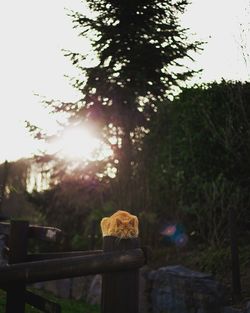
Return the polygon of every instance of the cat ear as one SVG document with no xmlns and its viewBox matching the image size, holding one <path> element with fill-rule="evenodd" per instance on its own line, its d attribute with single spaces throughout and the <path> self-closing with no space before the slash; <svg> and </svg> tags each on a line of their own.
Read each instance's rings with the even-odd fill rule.
<svg viewBox="0 0 250 313">
<path fill-rule="evenodd" d="M 129 225 L 133 226 L 134 227 L 135 226 L 135 222 L 134 219 L 132 219 L 129 221 Z"/>
<path fill-rule="evenodd" d="M 122 221 L 118 218 L 116 220 L 116 224 L 117 226 L 121 226 L 122 225 Z"/>
</svg>

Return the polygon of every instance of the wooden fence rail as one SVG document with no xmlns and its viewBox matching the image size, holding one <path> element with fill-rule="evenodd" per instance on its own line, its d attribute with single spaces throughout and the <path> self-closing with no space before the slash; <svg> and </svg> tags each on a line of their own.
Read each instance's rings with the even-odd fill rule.
<svg viewBox="0 0 250 313">
<path fill-rule="evenodd" d="M 62 239 L 63 234 L 62 230 L 59 229 L 54 227 L 50 227 L 34 225 L 29 225 L 28 230 L 28 234 L 26 235 L 30 238 L 38 239 L 40 240 L 54 242 L 58 242 Z M 11 230 L 15 229 L 16 225 L 20 225 L 26 221 L 18 221 L 13 220 L 11 223 L 5 222 L 1 222 L 0 225 L 0 233 L 3 234 L 10 235 L 11 231 Z"/>
<path fill-rule="evenodd" d="M 49 229 L 54 242 L 61 231 L 57 229 L 54 232 L 52 228 L 43 228 L 32 225 L 30 229 L 28 222 L 22 221 L 12 221 L 10 227 L 5 224 L 4 229 L 8 231 L 10 235 L 9 244 L 10 248 L 9 263 L 7 266 L 0 267 L 0 288 L 7 290 L 6 313 L 25 313 L 25 302 L 31 303 L 44 312 L 53 313 L 60 313 L 60 308 L 56 303 L 52 303 L 26 290 L 26 284 L 30 283 L 60 279 L 65 278 L 96 274 L 98 273 L 102 274 L 102 288 L 101 313 L 138 313 L 139 291 L 139 268 L 143 266 L 146 262 L 146 257 L 144 251 L 140 248 L 139 239 L 118 239 L 114 237 L 104 237 L 103 242 L 103 250 L 49 253 L 31 254 L 27 254 L 27 247 L 28 237 L 34 235 L 38 238 L 48 239 L 47 233 Z"/>
<path fill-rule="evenodd" d="M 62 252 L 58 252 L 40 253 L 35 253 L 27 255 L 27 261 L 32 262 L 32 261 L 36 261 L 50 259 L 55 259 L 59 258 L 72 257 L 90 255 L 95 255 L 103 253 L 103 250 L 90 250 L 88 251 L 78 251 Z"/>
<path fill-rule="evenodd" d="M 41 261 L 20 263 L 2 267 L 0 269 L 0 279 L 1 285 L 16 283 L 18 282 L 23 283 L 31 283 L 79 276 L 99 274 L 110 272 L 124 271 L 139 268 L 145 264 L 144 252 L 140 249 L 133 249 L 133 250 L 109 252 L 104 252 L 101 254 L 55 259 L 50 259 Z"/>
</svg>

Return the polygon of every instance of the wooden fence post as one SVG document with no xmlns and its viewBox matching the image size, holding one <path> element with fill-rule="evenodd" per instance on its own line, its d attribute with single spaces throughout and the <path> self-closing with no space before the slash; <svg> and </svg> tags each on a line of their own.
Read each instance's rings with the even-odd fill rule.
<svg viewBox="0 0 250 313">
<path fill-rule="evenodd" d="M 13 264 L 23 262 L 26 260 L 27 252 L 29 223 L 26 221 L 15 220 L 11 221 L 11 225 L 9 243 L 10 254 L 9 257 L 9 264 Z M 16 283 L 15 286 L 8 287 L 6 301 L 6 313 L 25 313 L 25 283 Z"/>
<path fill-rule="evenodd" d="M 238 244 L 237 223 L 236 225 L 237 221 L 236 213 L 234 208 L 230 208 L 229 213 L 229 226 L 230 236 L 231 256 L 232 276 L 232 294 L 233 302 L 238 302 L 241 298 L 241 287 L 240 268 L 239 255 Z"/>
<path fill-rule="evenodd" d="M 102 292 L 101 309 L 101 313 L 138 313 L 139 307 L 139 268 L 120 272 L 106 273 L 102 275 Z M 111 236 L 103 237 L 103 252 L 120 251 L 124 251 L 132 249 L 139 248 L 139 239 L 135 238 L 131 239 L 120 239 Z"/>
</svg>

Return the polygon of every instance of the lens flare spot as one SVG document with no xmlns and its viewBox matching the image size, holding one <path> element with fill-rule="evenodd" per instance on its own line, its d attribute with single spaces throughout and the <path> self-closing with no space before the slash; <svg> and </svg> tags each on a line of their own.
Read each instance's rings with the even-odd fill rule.
<svg viewBox="0 0 250 313">
<path fill-rule="evenodd" d="M 184 247 L 187 243 L 189 238 L 185 231 L 184 227 L 180 224 L 168 223 L 168 224 L 164 226 L 164 227 L 160 233 L 163 237 L 163 242 L 167 243 L 165 244 L 170 244 L 170 243 L 176 246 L 177 247 Z"/>
<path fill-rule="evenodd" d="M 186 245 L 188 241 L 188 236 L 186 234 L 182 233 L 183 234 L 179 234 L 175 239 L 176 240 L 174 240 L 177 247 L 182 247 Z"/>
<path fill-rule="evenodd" d="M 161 233 L 163 236 L 167 236 L 170 237 L 174 235 L 176 231 L 176 225 L 170 225 L 166 227 Z"/>
</svg>

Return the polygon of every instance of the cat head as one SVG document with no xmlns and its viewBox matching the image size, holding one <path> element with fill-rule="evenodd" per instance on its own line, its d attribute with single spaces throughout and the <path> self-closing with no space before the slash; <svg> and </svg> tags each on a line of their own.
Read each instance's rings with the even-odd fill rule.
<svg viewBox="0 0 250 313">
<path fill-rule="evenodd" d="M 129 238 L 133 238 L 138 236 L 138 221 L 136 217 L 132 217 L 132 218 L 124 220 L 125 219 L 121 220 L 120 218 L 116 218 L 115 223 L 115 232 L 117 237 L 124 239 Z"/>
</svg>

